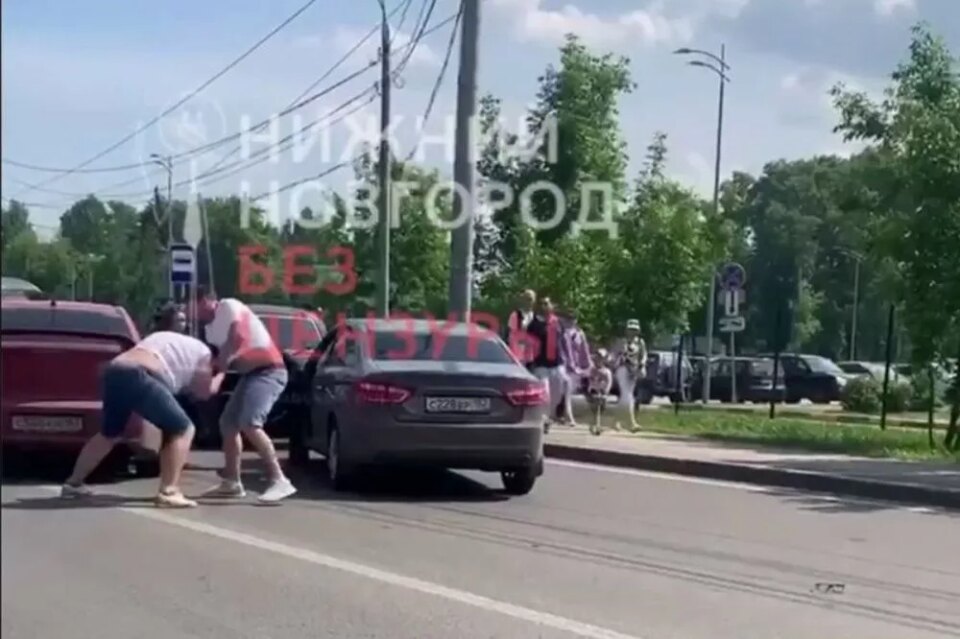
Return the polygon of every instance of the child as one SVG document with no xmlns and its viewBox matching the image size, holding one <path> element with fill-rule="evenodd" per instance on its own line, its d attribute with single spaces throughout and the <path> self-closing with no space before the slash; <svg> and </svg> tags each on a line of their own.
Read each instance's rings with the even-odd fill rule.
<svg viewBox="0 0 960 639">
<path fill-rule="evenodd" d="M 594 418 L 590 426 L 590 431 L 594 436 L 602 433 L 601 416 L 606 406 L 607 399 L 612 385 L 613 374 L 607 363 L 609 356 L 605 349 L 599 349 L 592 358 L 593 365 L 589 372 L 587 388 L 587 399 L 591 408 Z"/>
</svg>

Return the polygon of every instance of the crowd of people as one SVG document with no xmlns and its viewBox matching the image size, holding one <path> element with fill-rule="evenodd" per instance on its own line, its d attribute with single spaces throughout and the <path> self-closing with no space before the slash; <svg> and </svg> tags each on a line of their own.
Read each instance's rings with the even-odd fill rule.
<svg viewBox="0 0 960 639">
<path fill-rule="evenodd" d="M 521 362 L 537 377 L 546 383 L 549 394 L 549 411 L 546 431 L 555 422 L 576 426 L 572 405 L 572 396 L 582 391 L 590 402 L 594 417 L 590 427 L 594 434 L 600 433 L 600 417 L 615 381 L 618 393 L 616 428 L 622 428 L 624 421 L 632 429 L 636 428 L 634 408 L 634 392 L 637 382 L 646 375 L 647 352 L 639 321 L 632 318 L 625 323 L 624 333 L 607 348 L 591 349 L 587 336 L 578 324 L 575 312 L 569 309 L 557 310 L 549 297 L 538 298 L 534 290 L 521 292 L 517 305 L 508 318 L 505 339 Z"/>
</svg>

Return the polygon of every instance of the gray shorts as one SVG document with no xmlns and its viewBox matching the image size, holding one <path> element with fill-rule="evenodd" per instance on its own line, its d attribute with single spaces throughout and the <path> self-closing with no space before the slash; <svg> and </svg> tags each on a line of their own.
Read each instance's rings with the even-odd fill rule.
<svg viewBox="0 0 960 639">
<path fill-rule="evenodd" d="M 287 384 L 288 376 L 286 368 L 267 368 L 253 371 L 241 376 L 225 406 L 220 419 L 220 428 L 222 433 L 233 433 L 243 429 L 264 427 L 270 412 Z"/>
</svg>

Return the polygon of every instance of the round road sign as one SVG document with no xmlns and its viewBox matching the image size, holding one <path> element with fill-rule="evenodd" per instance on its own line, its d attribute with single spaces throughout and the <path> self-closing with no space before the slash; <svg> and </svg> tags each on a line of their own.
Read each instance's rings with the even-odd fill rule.
<svg viewBox="0 0 960 639">
<path fill-rule="evenodd" d="M 744 268 L 740 264 L 734 263 L 727 263 L 721 270 L 719 279 L 722 288 L 726 290 L 731 290 L 742 289 L 745 283 L 746 276 Z"/>
</svg>

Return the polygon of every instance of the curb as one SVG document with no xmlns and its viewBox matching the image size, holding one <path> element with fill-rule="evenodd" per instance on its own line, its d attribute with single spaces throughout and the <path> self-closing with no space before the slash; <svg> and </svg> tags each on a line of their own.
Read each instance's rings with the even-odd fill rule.
<svg viewBox="0 0 960 639">
<path fill-rule="evenodd" d="M 544 452 L 547 457 L 610 466 L 721 480 L 852 496 L 856 497 L 960 510 L 960 491 L 943 490 L 910 484 L 882 482 L 805 471 L 777 469 L 766 467 L 668 457 L 549 443 L 544 443 Z"/>
<path fill-rule="evenodd" d="M 816 422 L 837 423 L 855 425 L 879 426 L 880 421 L 879 417 L 863 415 L 835 414 L 831 413 L 811 413 L 788 409 L 778 410 L 775 416 Z M 681 410 L 723 413 L 741 415 L 767 415 L 762 410 L 739 407 L 705 407 L 701 405 L 683 405 Z M 924 422 L 887 416 L 887 426 L 907 429 L 927 431 L 928 425 Z M 947 429 L 948 424 L 938 420 L 934 422 L 934 430 L 943 431 Z M 657 407 L 661 410 L 675 410 L 671 404 Z"/>
</svg>

